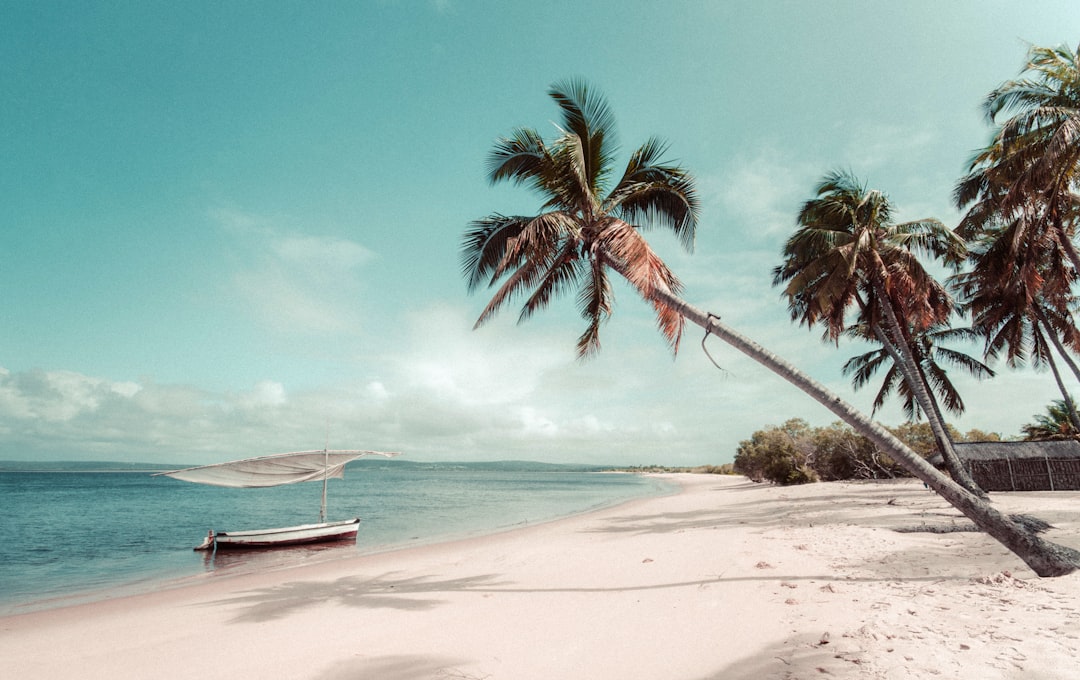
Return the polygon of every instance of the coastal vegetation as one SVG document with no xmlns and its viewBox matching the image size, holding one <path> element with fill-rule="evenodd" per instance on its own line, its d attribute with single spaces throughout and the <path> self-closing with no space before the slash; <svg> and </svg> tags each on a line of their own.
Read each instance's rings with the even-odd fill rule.
<svg viewBox="0 0 1080 680">
<path fill-rule="evenodd" d="M 755 481 L 767 481 L 783 485 L 855 479 L 888 479 L 913 476 L 910 472 L 869 440 L 844 423 L 838 422 L 826 427 L 812 427 L 805 420 L 795 418 L 776 426 L 768 426 L 753 433 L 749 439 L 739 443 L 732 470 Z M 907 423 L 889 430 L 894 435 L 924 458 L 938 451 L 937 436 L 927 423 Z M 949 439 L 954 442 L 999 440 L 998 435 L 975 430 L 962 434 L 946 424 Z"/>
<path fill-rule="evenodd" d="M 659 228 L 672 232 L 687 250 L 693 247 L 699 209 L 694 180 L 686 170 L 662 160 L 667 146 L 654 137 L 633 152 L 622 175 L 614 174 L 613 117 L 603 98 L 579 80 L 555 84 L 549 93 L 563 114 L 553 141 L 525 127 L 497 141 L 489 157 L 489 180 L 528 186 L 543 197 L 540 214 L 529 216 L 493 214 L 473 222 L 464 234 L 461 263 L 470 291 L 489 286 L 495 291 L 476 323 L 482 325 L 513 300 L 523 300 L 518 320 L 525 320 L 561 295 L 574 294 L 586 327 L 576 344 L 580 359 L 597 353 L 601 327 L 612 313 L 611 275 L 622 276 L 656 313 L 658 327 L 676 353 L 686 320 L 723 340 L 811 396 L 900 467 L 930 487 L 1043 576 L 1062 575 L 1080 569 L 1080 552 L 1038 537 L 1031 519 L 997 512 L 959 464 L 931 385 L 948 400 L 949 391 L 936 380 L 931 344 L 958 313 L 972 318 L 971 336 L 984 340 L 988 360 L 1005 350 L 1009 366 L 1049 364 L 1068 404 L 1072 403 L 1051 352 L 1080 351 L 1080 335 L 1071 316 L 1072 288 L 1080 263 L 1072 244 L 1078 215 L 1073 191 L 1080 161 L 1080 69 L 1072 51 L 1033 49 L 1026 68 L 1031 78 L 1008 82 L 989 96 L 984 106 L 992 125 L 1000 113 L 1012 113 L 987 149 L 977 154 L 955 192 L 956 204 L 970 209 L 956 232 L 932 218 L 896 224 L 888 197 L 845 172 L 828 173 L 794 220 L 798 227 L 783 249 L 773 282 L 783 285 L 792 319 L 810 327 L 821 325 L 832 343 L 848 333 L 874 338 L 888 356 L 911 401 L 910 415 L 926 417 L 951 475 L 942 474 L 897 436 L 790 363 L 680 297 L 680 282 L 644 239 L 642 231 Z M 948 282 L 937 282 L 924 260 L 954 271 Z M 872 371 L 855 363 L 856 380 Z"/>
</svg>

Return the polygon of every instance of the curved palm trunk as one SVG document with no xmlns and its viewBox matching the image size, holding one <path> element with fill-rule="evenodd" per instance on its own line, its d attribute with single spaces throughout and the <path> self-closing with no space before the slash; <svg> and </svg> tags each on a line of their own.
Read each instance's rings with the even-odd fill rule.
<svg viewBox="0 0 1080 680">
<path fill-rule="evenodd" d="M 1063 397 L 1069 419 L 1074 429 L 1074 432 L 1080 433 L 1080 419 L 1077 414 L 1076 407 L 1074 402 L 1066 389 L 1056 364 L 1052 359 L 1048 357 L 1048 363 L 1049 363 L 1059 389 Z"/>
<path fill-rule="evenodd" d="M 1056 333 L 1050 333 L 1049 336 L 1052 343 L 1055 347 L 1059 354 L 1069 367 L 1076 379 L 1080 382 L 1080 367 L 1073 359 L 1062 343 L 1059 337 Z"/>
<path fill-rule="evenodd" d="M 656 288 L 653 292 L 654 299 L 679 313 L 685 318 L 726 342 L 808 394 L 892 457 L 913 475 L 925 483 L 975 523 L 977 527 L 992 536 L 1019 557 L 1040 576 L 1061 576 L 1080 569 L 1080 551 L 1046 541 L 1023 527 L 937 470 L 883 427 L 876 423 L 792 365 L 721 322 L 718 317 L 703 312 L 664 289 Z"/>
<path fill-rule="evenodd" d="M 875 335 L 885 348 L 887 352 L 896 364 L 900 364 L 895 348 L 891 348 L 889 341 L 883 330 L 875 326 L 873 329 Z M 928 390 L 929 404 L 938 420 L 944 427 L 945 419 L 938 404 L 936 399 Z M 925 374 L 917 360 L 916 363 L 916 369 L 924 385 L 928 384 L 926 380 Z M 945 435 L 949 444 L 953 443 L 946 427 L 945 430 Z M 981 498 L 983 494 L 977 493 Z M 966 474 L 966 468 L 961 468 L 963 469 Z"/>
<path fill-rule="evenodd" d="M 1080 370 L 1067 351 L 1054 329 L 1048 322 L 1044 313 L 1041 308 L 1035 307 L 1035 313 L 1038 320 L 1046 330 L 1048 336 L 1061 357 L 1070 367 L 1076 377 L 1080 381 Z M 1080 416 L 1077 412 L 1075 404 L 1064 385 L 1052 358 L 1048 353 L 1047 358 L 1064 399 L 1069 417 L 1075 432 L 1080 433 Z"/>
<path fill-rule="evenodd" d="M 901 370 L 907 383 L 920 407 L 925 415 L 941 451 L 945 465 L 953 479 L 968 491 L 984 499 L 989 498 L 970 475 L 957 454 L 935 401 L 931 395 L 916 361 L 906 340 L 889 298 L 881 285 L 877 282 L 874 287 L 892 336 L 895 342 L 890 345 L 883 336 L 879 338 Z M 880 333 L 880 329 L 874 329 Z"/>
<path fill-rule="evenodd" d="M 1080 418 L 1078 418 L 1075 405 L 1064 383 L 1059 370 L 1051 354 L 1048 352 L 1046 358 L 1064 401 L 1069 419 L 1074 429 L 1074 432 L 1080 433 Z M 1043 336 L 1037 324 L 1034 329 L 1037 336 Z M 1049 329 L 1050 335 L 1053 335 L 1053 330 Z"/>
</svg>

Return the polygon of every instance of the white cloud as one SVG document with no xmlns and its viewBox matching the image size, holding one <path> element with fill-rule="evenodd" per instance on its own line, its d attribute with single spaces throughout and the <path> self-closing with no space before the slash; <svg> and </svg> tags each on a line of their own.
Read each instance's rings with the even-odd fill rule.
<svg viewBox="0 0 1080 680">
<path fill-rule="evenodd" d="M 524 407 L 519 409 L 519 416 L 521 423 L 521 430 L 519 434 L 522 436 L 531 436 L 538 435 L 544 437 L 554 437 L 558 435 L 560 428 L 554 421 L 540 413 L 537 409 L 530 407 Z"/>
<path fill-rule="evenodd" d="M 287 336 L 324 334 L 357 335 L 365 326 L 361 305 L 367 285 L 365 268 L 376 256 L 360 243 L 335 236 L 322 236 L 303 233 L 311 227 L 302 228 L 287 219 L 264 217 L 235 210 L 217 209 L 211 213 L 224 229 L 236 237 L 238 259 L 243 263 L 233 275 L 233 282 L 244 313 L 252 314 L 257 322 L 270 332 Z"/>
<path fill-rule="evenodd" d="M 416 459 L 532 459 L 562 462 L 699 464 L 730 461 L 738 443 L 762 427 L 799 416 L 821 426 L 836 418 L 790 385 L 714 338 L 709 349 L 724 370 L 719 371 L 701 354 L 699 329 L 689 328 L 680 356 L 672 362 L 642 302 L 626 299 L 607 329 L 605 350 L 594 360 L 580 364 L 573 356 L 574 333 L 559 324 L 495 322 L 479 331 L 471 331 L 471 313 L 463 307 L 441 304 L 411 313 L 400 333 L 370 355 L 372 374 L 343 378 L 339 384 L 295 389 L 271 375 L 245 389 L 212 392 L 187 385 L 117 382 L 67 371 L 0 371 L 0 459 L 35 457 L 196 463 L 321 446 L 328 433 L 330 446 L 399 450 Z M 730 315 L 750 324 L 736 327 L 801 367 L 862 409 L 868 408 L 874 390 L 853 393 L 837 367 L 854 350 L 821 345 L 817 335 L 787 324 L 781 307 L 777 319 L 763 321 L 736 308 Z M 967 389 L 972 413 L 957 426 L 1013 433 L 1055 396 L 1052 379 L 1022 372 L 1008 379 L 1023 398 L 1004 404 L 991 396 L 1012 389 L 1005 385 Z"/>
<path fill-rule="evenodd" d="M 805 200 L 819 170 L 800 160 L 770 147 L 760 147 L 754 151 L 736 156 L 717 173 L 703 176 L 700 181 L 707 214 L 720 215 L 718 231 L 738 233 L 744 248 L 748 239 L 751 243 L 775 239 L 778 234 L 785 236 L 791 232 L 801 202 Z"/>
<path fill-rule="evenodd" d="M 256 409 L 266 407 L 276 407 L 286 404 L 287 398 L 284 385 L 274 381 L 267 380 L 259 382 L 250 392 L 239 395 L 237 402 L 245 409 Z"/>
<path fill-rule="evenodd" d="M 313 267 L 326 272 L 330 275 L 340 275 L 366 263 L 374 256 L 370 251 L 358 243 L 334 237 L 292 236 L 282 236 L 271 239 L 270 248 L 282 261 L 289 262 L 304 267 Z"/>
<path fill-rule="evenodd" d="M 379 401 L 384 401 L 390 398 L 390 394 L 384 384 L 380 381 L 371 381 L 364 387 L 364 392 L 373 399 Z"/>
<path fill-rule="evenodd" d="M 937 140 L 937 135 L 927 123 L 908 125 L 864 122 L 844 129 L 849 139 L 840 154 L 841 158 L 845 159 L 845 166 L 851 168 L 860 176 L 864 176 L 874 171 L 901 165 L 907 167 L 918 164 L 913 161 L 923 155 L 925 151 L 931 149 Z"/>
<path fill-rule="evenodd" d="M 131 398 L 142 389 L 135 383 L 127 382 L 114 383 L 64 370 L 48 371 L 35 370 L 16 374 L 0 367 L 0 411 L 16 418 L 25 419 L 35 418 L 51 422 L 68 421 L 84 413 L 95 411 L 112 398 Z"/>
</svg>

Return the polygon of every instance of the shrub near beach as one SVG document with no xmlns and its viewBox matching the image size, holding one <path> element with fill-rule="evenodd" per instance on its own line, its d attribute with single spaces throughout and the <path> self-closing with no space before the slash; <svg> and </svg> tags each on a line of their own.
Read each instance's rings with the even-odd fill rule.
<svg viewBox="0 0 1080 680">
<path fill-rule="evenodd" d="M 783 485 L 851 479 L 886 479 L 912 476 L 906 470 L 867 439 L 839 421 L 827 427 L 812 427 L 805 421 L 795 418 L 777 426 L 769 426 L 752 434 L 751 438 L 740 443 L 734 461 L 734 471 L 758 482 L 767 481 Z M 937 451 L 929 425 L 908 423 L 889 430 L 910 447 L 925 457 Z M 983 441 L 1001 438 L 997 435 L 974 430 L 965 435 L 950 428 L 950 435 L 954 441 Z"/>
</svg>

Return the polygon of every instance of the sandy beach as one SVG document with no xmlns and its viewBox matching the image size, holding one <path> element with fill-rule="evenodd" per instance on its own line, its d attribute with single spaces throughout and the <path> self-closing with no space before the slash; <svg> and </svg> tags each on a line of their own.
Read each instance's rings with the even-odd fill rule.
<svg viewBox="0 0 1080 680">
<path fill-rule="evenodd" d="M 834 483 L 785 488 L 754 484 L 736 476 L 672 475 L 684 489 L 677 495 L 639 500 L 593 513 L 489 536 L 258 574 L 207 577 L 183 587 L 0 619 L 0 653 L 4 678 L 134 678 L 431 679 L 748 680 L 762 678 L 1076 678 L 1080 670 L 1080 574 L 1040 580 L 1002 546 L 979 533 L 900 533 L 893 529 L 965 523 L 962 517 L 917 482 Z M 1080 548 L 1080 492 L 994 494 L 998 508 L 1035 514 L 1054 523 L 1049 539 Z"/>
</svg>

